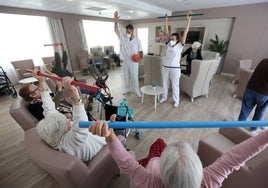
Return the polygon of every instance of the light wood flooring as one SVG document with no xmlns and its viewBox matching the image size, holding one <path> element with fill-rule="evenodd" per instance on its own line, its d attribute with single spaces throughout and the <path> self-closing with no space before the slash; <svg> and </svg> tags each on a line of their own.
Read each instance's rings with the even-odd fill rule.
<svg viewBox="0 0 268 188">
<path fill-rule="evenodd" d="M 157 104 L 157 110 L 154 109 L 154 97 L 146 95 L 142 104 L 141 99 L 132 94 L 126 96 L 129 106 L 135 109 L 135 121 L 175 121 L 202 120 L 221 121 L 225 119 L 236 120 L 241 106 L 241 101 L 232 97 L 235 87 L 231 82 L 232 78 L 228 76 L 220 75 L 216 75 L 210 87 L 210 92 L 208 98 L 200 97 L 191 102 L 189 97 L 181 91 L 181 99 L 179 108 L 174 108 L 171 96 L 165 104 Z M 47 173 L 32 163 L 25 152 L 23 144 L 24 136 L 24 132 L 17 123 L 13 120 L 9 114 L 9 107 L 14 99 L 10 96 L 0 96 L 0 177 L 0 188 L 52 188 L 56 187 L 54 182 Z M 133 132 L 129 135 L 127 143 L 129 149 L 135 151 L 137 159 L 147 156 L 149 146 L 156 138 L 161 137 L 168 143 L 179 140 L 184 140 L 189 142 L 196 151 L 198 144 L 198 140 L 203 137 L 218 130 L 214 128 L 211 129 L 163 129 L 159 130 L 155 129 L 147 129 L 143 130 L 144 136 L 140 139 L 136 139 Z M 107 84 L 110 88 L 114 104 L 118 105 L 125 96 L 122 95 L 122 87 L 123 81 L 122 72 L 122 67 L 114 67 L 109 73 Z M 114 178 L 110 184 L 109 188 L 125 188 L 129 187 L 127 175 L 122 175 Z M 96 119 L 100 116 L 97 110 L 97 101 L 95 101 L 92 113 Z M 94 80 L 91 75 L 83 76 L 78 74 L 77 77 L 82 77 L 86 78 L 89 84 L 93 84 Z M 144 84 L 141 78 L 140 87 Z"/>
</svg>

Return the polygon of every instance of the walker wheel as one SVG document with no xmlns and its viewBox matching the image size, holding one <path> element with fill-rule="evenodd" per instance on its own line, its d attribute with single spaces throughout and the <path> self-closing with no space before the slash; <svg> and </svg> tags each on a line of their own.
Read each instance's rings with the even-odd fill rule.
<svg viewBox="0 0 268 188">
<path fill-rule="evenodd" d="M 143 136 L 143 132 L 142 131 L 138 131 L 135 133 L 135 137 L 138 139 L 141 139 Z"/>
</svg>

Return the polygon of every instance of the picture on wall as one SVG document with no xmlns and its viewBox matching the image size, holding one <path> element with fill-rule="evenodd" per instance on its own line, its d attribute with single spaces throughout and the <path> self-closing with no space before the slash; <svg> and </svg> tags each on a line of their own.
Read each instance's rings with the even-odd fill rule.
<svg viewBox="0 0 268 188">
<path fill-rule="evenodd" d="M 159 43 L 163 43 L 166 42 L 166 39 L 164 35 L 164 26 L 156 26 L 155 35 L 155 42 Z M 169 31 L 171 31 L 171 27 L 169 25 L 168 27 Z"/>
</svg>

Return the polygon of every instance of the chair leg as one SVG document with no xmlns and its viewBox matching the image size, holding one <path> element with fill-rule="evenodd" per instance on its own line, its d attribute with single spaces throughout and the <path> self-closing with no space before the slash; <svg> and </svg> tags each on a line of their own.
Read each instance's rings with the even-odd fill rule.
<svg viewBox="0 0 268 188">
<path fill-rule="evenodd" d="M 195 99 L 191 98 L 191 102 L 194 102 L 194 100 Z"/>
</svg>

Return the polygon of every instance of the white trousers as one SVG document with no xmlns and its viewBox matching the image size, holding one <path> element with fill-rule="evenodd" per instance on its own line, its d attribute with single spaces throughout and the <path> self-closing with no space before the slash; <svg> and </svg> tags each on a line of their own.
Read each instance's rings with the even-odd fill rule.
<svg viewBox="0 0 268 188">
<path fill-rule="evenodd" d="M 131 84 L 133 85 L 134 91 L 136 95 L 140 95 L 139 83 L 138 74 L 139 67 L 139 63 L 134 62 L 130 61 L 126 61 L 123 63 L 124 69 L 124 77 L 125 85 L 124 92 L 130 92 L 131 90 Z"/>
<path fill-rule="evenodd" d="M 162 72 L 163 88 L 163 92 L 162 99 L 167 100 L 168 93 L 170 82 L 171 82 L 172 89 L 172 93 L 173 101 L 177 103 L 179 103 L 180 97 L 179 99 L 180 91 L 179 85 L 180 83 L 181 69 L 179 68 L 170 68 L 162 67 Z"/>
</svg>

